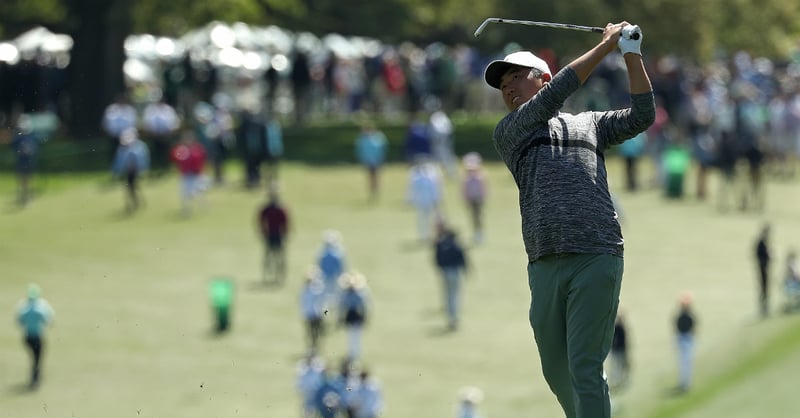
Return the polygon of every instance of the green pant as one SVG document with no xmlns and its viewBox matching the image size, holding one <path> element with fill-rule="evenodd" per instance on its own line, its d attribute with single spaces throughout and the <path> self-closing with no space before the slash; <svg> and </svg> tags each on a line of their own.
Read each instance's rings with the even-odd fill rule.
<svg viewBox="0 0 800 418">
<path fill-rule="evenodd" d="M 610 404 L 607 385 L 603 372 L 603 364 L 610 347 L 617 310 L 624 263 L 621 257 L 603 254 L 559 254 L 544 257 L 528 265 L 529 284 L 531 291 L 531 303 L 529 316 L 540 356 L 543 375 L 565 412 L 567 418 L 610 418 Z"/>
</svg>

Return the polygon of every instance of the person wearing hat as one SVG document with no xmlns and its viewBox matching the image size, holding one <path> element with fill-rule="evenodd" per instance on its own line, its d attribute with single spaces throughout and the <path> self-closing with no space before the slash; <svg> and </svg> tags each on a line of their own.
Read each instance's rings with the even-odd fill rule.
<svg viewBox="0 0 800 418">
<path fill-rule="evenodd" d="M 323 241 L 321 250 L 317 258 L 317 265 L 320 269 L 322 280 L 324 285 L 325 301 L 326 305 L 334 305 L 339 295 L 339 280 L 346 269 L 347 263 L 341 232 L 331 229 L 323 231 Z"/>
<path fill-rule="evenodd" d="M 340 280 L 340 285 L 342 289 L 339 306 L 340 310 L 339 317 L 339 321 L 347 328 L 347 359 L 351 361 L 357 361 L 361 354 L 361 343 L 364 324 L 366 323 L 368 314 L 368 300 L 365 277 L 361 273 L 355 272 L 348 272 L 343 274 Z"/>
<path fill-rule="evenodd" d="M 440 274 L 444 293 L 444 305 L 448 320 L 447 329 L 454 332 L 458 328 L 460 317 L 460 297 L 463 278 L 468 270 L 466 252 L 457 237 L 456 231 L 444 223 L 440 223 L 434 248 L 435 263 Z"/>
<path fill-rule="evenodd" d="M 116 152 L 112 168 L 113 175 L 118 178 L 124 178 L 126 183 L 127 198 L 126 203 L 126 212 L 132 212 L 137 210 L 140 205 L 140 199 L 138 191 L 138 180 L 142 172 L 149 170 L 150 160 L 149 147 L 139 138 L 138 131 L 134 128 L 130 128 L 125 130 L 121 133 L 119 141 L 120 145 Z"/>
<path fill-rule="evenodd" d="M 487 183 L 485 174 L 482 165 L 482 158 L 480 154 L 476 152 L 468 152 L 462 159 L 465 174 L 463 178 L 461 187 L 463 198 L 469 210 L 473 234 L 473 242 L 480 245 L 483 241 L 483 209 L 487 194 Z"/>
<path fill-rule="evenodd" d="M 568 418 L 610 417 L 610 404 L 607 385 L 603 373 L 603 363 L 610 349 L 623 271 L 623 238 L 608 186 L 603 154 L 609 147 L 623 142 L 646 130 L 655 119 L 655 101 L 650 81 L 644 66 L 640 50 L 642 35 L 638 26 L 622 23 L 606 25 L 600 42 L 554 74 L 544 60 L 527 51 L 515 52 L 488 65 L 485 71 L 485 82 L 498 90 L 509 112 L 495 127 L 493 144 L 518 185 L 523 239 L 528 259 L 528 280 L 531 292 L 529 318 L 539 353 L 544 377 Z M 628 72 L 631 107 L 613 111 L 590 111 L 574 114 L 562 113 L 560 109 L 569 96 L 582 86 L 600 62 L 619 47 Z"/>
<path fill-rule="evenodd" d="M 24 333 L 24 342 L 32 357 L 32 364 L 29 385 L 30 389 L 35 389 L 39 383 L 41 374 L 40 370 L 41 358 L 44 346 L 44 327 L 53 321 L 54 311 L 46 300 L 41 297 L 41 291 L 39 286 L 35 284 L 31 284 L 28 288 L 26 299 L 20 302 L 17 311 L 17 321 Z"/>
<path fill-rule="evenodd" d="M 688 292 L 681 295 L 679 301 L 679 311 L 675 319 L 675 329 L 677 338 L 677 342 L 679 366 L 679 382 L 676 391 L 679 393 L 683 393 L 689 390 L 691 384 L 692 376 L 694 352 L 694 333 L 696 325 L 696 319 L 692 309 L 692 295 Z"/>
<path fill-rule="evenodd" d="M 307 332 L 309 351 L 310 355 L 319 353 L 319 346 L 321 337 L 324 332 L 325 300 L 324 289 L 324 284 L 321 279 L 321 273 L 318 267 L 315 265 L 310 267 L 306 273 L 306 281 L 300 292 L 300 307 Z"/>
<path fill-rule="evenodd" d="M 461 389 L 459 394 L 460 404 L 457 418 L 480 418 L 484 417 L 478 412 L 478 404 L 483 400 L 483 393 L 479 388 L 470 386 Z"/>
</svg>

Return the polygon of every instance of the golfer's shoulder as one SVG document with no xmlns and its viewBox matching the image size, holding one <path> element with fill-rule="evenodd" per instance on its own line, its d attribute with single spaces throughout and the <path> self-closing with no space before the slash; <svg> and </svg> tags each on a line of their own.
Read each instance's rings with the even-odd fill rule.
<svg viewBox="0 0 800 418">
<path fill-rule="evenodd" d="M 581 82 L 576 72 L 569 66 L 565 66 L 554 75 L 552 79 L 548 84 L 550 89 L 559 92 L 571 92 L 577 89 L 581 86 Z"/>
</svg>

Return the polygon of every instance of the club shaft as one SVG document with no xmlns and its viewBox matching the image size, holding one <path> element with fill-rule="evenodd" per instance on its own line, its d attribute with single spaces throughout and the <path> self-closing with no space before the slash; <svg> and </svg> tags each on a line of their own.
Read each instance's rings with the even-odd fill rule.
<svg viewBox="0 0 800 418">
<path fill-rule="evenodd" d="M 597 27 L 567 24 L 521 20 L 498 18 L 487 18 L 476 30 L 474 34 L 477 38 L 489 23 L 498 23 L 519 24 L 533 26 L 548 27 L 566 29 L 590 32 L 602 33 L 604 28 Z"/>
</svg>

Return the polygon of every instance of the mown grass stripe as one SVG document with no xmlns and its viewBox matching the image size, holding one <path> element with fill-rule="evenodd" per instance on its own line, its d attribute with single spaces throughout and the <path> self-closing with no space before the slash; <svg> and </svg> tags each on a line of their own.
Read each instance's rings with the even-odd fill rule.
<svg viewBox="0 0 800 418">
<path fill-rule="evenodd" d="M 650 418 L 675 418 L 696 409 L 709 402 L 722 393 L 733 388 L 737 385 L 761 371 L 785 359 L 796 350 L 800 349 L 800 327 L 790 326 L 787 330 L 773 337 L 765 343 L 763 348 L 745 357 L 720 374 L 712 378 L 708 384 L 698 387 L 691 392 L 673 402 L 667 403 L 648 416 Z M 794 322 L 800 323 L 800 319 Z"/>
</svg>

